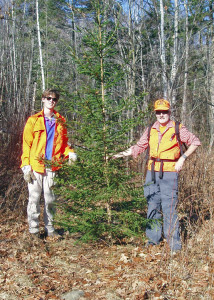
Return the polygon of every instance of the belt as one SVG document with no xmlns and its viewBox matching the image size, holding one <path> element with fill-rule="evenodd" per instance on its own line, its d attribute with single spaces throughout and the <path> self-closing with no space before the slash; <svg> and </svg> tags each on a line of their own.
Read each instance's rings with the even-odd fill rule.
<svg viewBox="0 0 214 300">
<path fill-rule="evenodd" d="M 163 159 L 150 157 L 150 160 L 152 160 L 151 171 L 152 180 L 155 184 L 156 181 L 155 174 L 154 166 L 155 168 L 155 162 L 159 162 L 161 163 L 160 165 L 159 178 L 162 179 L 163 177 L 163 163 L 166 162 L 174 162 L 178 161 L 178 159 L 174 160 L 167 159 Z"/>
</svg>

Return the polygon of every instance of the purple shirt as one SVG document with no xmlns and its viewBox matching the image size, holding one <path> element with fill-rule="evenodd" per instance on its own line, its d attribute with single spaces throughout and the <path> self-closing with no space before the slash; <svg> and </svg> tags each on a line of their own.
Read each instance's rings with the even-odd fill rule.
<svg viewBox="0 0 214 300">
<path fill-rule="evenodd" d="M 53 146 L 55 131 L 56 120 L 53 116 L 50 120 L 48 117 L 45 117 L 45 124 L 47 136 L 46 149 L 45 153 L 45 157 L 47 160 L 51 160 L 52 158 Z"/>
</svg>

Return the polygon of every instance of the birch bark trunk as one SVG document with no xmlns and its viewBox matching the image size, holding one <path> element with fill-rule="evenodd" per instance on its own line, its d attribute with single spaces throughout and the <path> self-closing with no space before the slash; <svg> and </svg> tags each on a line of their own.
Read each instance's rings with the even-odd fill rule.
<svg viewBox="0 0 214 300">
<path fill-rule="evenodd" d="M 188 74 L 188 70 L 189 52 L 189 33 L 188 26 L 189 28 L 188 13 L 187 1 L 186 0 L 184 1 L 185 13 L 185 57 L 184 76 L 184 82 L 183 95 L 183 99 L 181 111 L 181 119 L 184 124 L 188 125 L 187 122 L 187 92 Z"/>
<path fill-rule="evenodd" d="M 173 56 L 173 60 L 171 72 L 170 89 L 169 97 L 171 98 L 172 110 L 176 109 L 175 108 L 176 100 L 176 84 L 175 84 L 178 68 L 177 70 L 178 64 L 178 1 L 176 0 L 174 2 L 175 6 L 174 25 L 174 37 Z"/>
<path fill-rule="evenodd" d="M 162 68 L 162 75 L 163 91 L 163 95 L 165 99 L 168 98 L 168 88 L 166 72 L 166 62 L 165 45 L 165 40 L 164 23 L 164 11 L 163 0 L 160 0 L 160 14 L 161 18 L 160 29 L 160 53 Z"/>
<path fill-rule="evenodd" d="M 33 61 L 34 45 L 34 37 L 32 37 L 31 42 L 31 55 L 30 57 L 29 68 L 27 81 L 26 90 L 26 97 L 27 107 L 29 103 L 30 105 L 30 89 L 32 73 Z M 34 105 L 31 105 L 31 112 L 34 113 Z"/>
<path fill-rule="evenodd" d="M 38 42 L 39 51 L 40 65 L 41 70 L 42 84 L 42 89 L 44 92 L 45 88 L 45 81 L 44 72 L 43 59 L 42 52 L 41 39 L 40 30 L 39 15 L 38 4 L 38 0 L 36 0 L 36 18 L 37 26 Z"/>
<path fill-rule="evenodd" d="M 72 36 L 71 34 L 73 48 L 75 52 L 75 56 L 78 57 L 77 45 L 76 34 L 76 28 L 74 12 L 73 6 L 73 2 L 72 0 L 71 7 L 71 15 L 72 13 L 71 17 L 72 31 Z M 75 84 L 75 89 L 77 92 L 78 88 L 78 73 L 75 66 L 74 67 L 73 76 Z"/>
<path fill-rule="evenodd" d="M 13 86 L 13 92 L 14 100 L 13 107 L 14 111 L 15 111 L 18 105 L 18 100 L 16 96 L 17 94 L 17 70 L 16 55 L 15 38 L 15 19 L 16 17 L 14 13 L 14 6 L 12 2 L 11 12 L 12 14 L 12 53 L 11 57 L 12 63 L 12 68 Z"/>
</svg>

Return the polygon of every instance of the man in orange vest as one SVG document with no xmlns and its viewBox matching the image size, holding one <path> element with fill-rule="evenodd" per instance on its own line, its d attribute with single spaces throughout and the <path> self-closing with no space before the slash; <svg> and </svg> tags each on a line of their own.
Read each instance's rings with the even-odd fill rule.
<svg viewBox="0 0 214 300">
<path fill-rule="evenodd" d="M 180 124 L 179 129 L 180 139 L 181 143 L 185 143 L 189 146 L 185 153 L 181 155 L 179 143 L 175 129 L 175 122 L 170 119 L 170 103 L 164 99 L 160 99 L 155 102 L 154 109 L 157 120 L 152 126 L 150 132 L 148 127 L 145 131 L 137 144 L 124 151 L 113 156 L 113 158 L 125 157 L 131 155 L 135 158 L 149 147 L 149 156 L 148 167 L 144 189 L 144 195 L 147 199 L 148 207 L 147 217 L 149 221 L 146 229 L 146 233 L 148 240 L 148 245 L 155 245 L 160 243 L 162 236 L 162 229 L 163 229 L 164 235 L 172 251 L 176 251 L 181 249 L 181 245 L 179 229 L 179 223 L 176 209 L 178 201 L 178 173 L 181 171 L 185 161 L 197 148 L 201 144 L 199 140 L 195 135 L 188 131 L 184 125 Z M 161 221 L 163 217 L 163 228 Z"/>
<path fill-rule="evenodd" d="M 48 89 L 42 93 L 43 110 L 36 114 L 29 117 L 25 126 L 23 134 L 23 152 L 21 158 L 21 168 L 24 174 L 24 180 L 28 183 L 29 199 L 27 209 L 29 227 L 29 231 L 33 239 L 37 239 L 39 236 L 39 222 L 40 208 L 39 203 L 42 191 L 43 189 L 45 203 L 44 208 L 44 212 L 45 234 L 48 236 L 58 236 L 54 229 L 53 224 L 54 205 L 55 197 L 52 188 L 54 184 L 55 171 L 59 169 L 64 158 L 69 158 L 69 161 L 76 161 L 77 157 L 73 150 L 68 145 L 67 131 L 65 118 L 63 117 L 54 109 L 60 97 L 59 92 L 53 89 Z"/>
</svg>

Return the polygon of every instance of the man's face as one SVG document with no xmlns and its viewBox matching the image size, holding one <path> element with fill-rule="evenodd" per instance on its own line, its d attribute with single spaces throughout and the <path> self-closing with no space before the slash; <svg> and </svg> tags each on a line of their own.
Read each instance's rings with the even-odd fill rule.
<svg viewBox="0 0 214 300">
<path fill-rule="evenodd" d="M 48 95 L 47 97 L 43 98 L 42 99 L 42 103 L 43 101 L 44 108 L 52 110 L 56 105 L 57 101 L 57 97 L 56 99 L 55 95 Z"/>
<path fill-rule="evenodd" d="M 156 117 L 158 122 L 163 126 L 164 126 L 169 122 L 170 118 L 170 111 L 168 110 L 158 110 L 160 111 L 156 111 Z"/>
</svg>

